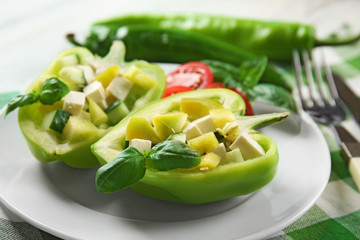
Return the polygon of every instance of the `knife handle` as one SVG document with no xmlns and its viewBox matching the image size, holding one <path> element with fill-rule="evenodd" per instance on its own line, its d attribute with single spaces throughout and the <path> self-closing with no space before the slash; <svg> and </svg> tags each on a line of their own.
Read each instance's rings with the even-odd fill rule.
<svg viewBox="0 0 360 240">
<path fill-rule="evenodd" d="M 360 166 L 359 143 L 345 143 L 343 142 L 341 146 L 344 154 L 344 156 L 348 162 L 348 168 L 351 175 L 359 191 L 360 191 Z"/>
<path fill-rule="evenodd" d="M 360 157 L 354 157 L 349 159 L 349 171 L 359 191 L 360 191 Z"/>
</svg>

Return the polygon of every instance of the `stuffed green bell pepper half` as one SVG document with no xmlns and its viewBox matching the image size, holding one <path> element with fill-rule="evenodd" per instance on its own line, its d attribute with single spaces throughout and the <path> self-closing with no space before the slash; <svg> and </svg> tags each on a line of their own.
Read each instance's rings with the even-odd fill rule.
<svg viewBox="0 0 360 240">
<path fill-rule="evenodd" d="M 114 192 L 129 187 L 137 192 L 150 197 L 163 200 L 188 204 L 202 204 L 226 199 L 255 192 L 269 183 L 275 177 L 278 161 L 278 150 L 274 141 L 254 130 L 258 127 L 282 121 L 290 113 L 275 113 L 252 116 L 244 116 L 245 108 L 244 102 L 238 94 L 230 90 L 224 89 L 205 89 L 175 94 L 166 98 L 151 103 L 127 116 L 117 125 L 91 147 L 93 152 L 103 166 L 98 169 L 96 176 L 96 186 L 99 192 L 104 193 Z"/>
<path fill-rule="evenodd" d="M 90 150 L 90 146 L 99 139 L 118 122 L 132 111 L 141 107 L 151 101 L 161 98 L 166 84 L 165 74 L 160 67 L 140 60 L 129 62 L 124 62 L 125 46 L 121 41 L 115 41 L 107 55 L 103 58 L 95 57 L 88 49 L 81 47 L 74 47 L 60 53 L 47 68 L 31 85 L 24 94 L 19 95 L 10 101 L 7 107 L 6 115 L 19 106 L 18 119 L 20 128 L 33 155 L 39 160 L 45 162 L 51 162 L 62 161 L 71 167 L 80 168 L 92 168 L 100 165 Z"/>
</svg>

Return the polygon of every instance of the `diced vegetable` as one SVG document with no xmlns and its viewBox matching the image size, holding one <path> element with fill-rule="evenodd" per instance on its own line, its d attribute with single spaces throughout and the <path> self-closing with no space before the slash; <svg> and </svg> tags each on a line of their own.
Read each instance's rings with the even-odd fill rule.
<svg viewBox="0 0 360 240">
<path fill-rule="evenodd" d="M 114 65 L 112 66 L 108 68 L 103 72 L 97 76 L 96 75 L 96 80 L 100 82 L 102 85 L 104 89 L 106 89 L 114 78 L 121 73 L 118 66 Z"/>
<path fill-rule="evenodd" d="M 127 68 L 123 74 L 124 77 L 132 82 L 137 85 L 147 90 L 148 90 L 156 86 L 157 84 L 157 82 L 147 74 L 135 65 L 131 65 L 131 66 Z"/>
<path fill-rule="evenodd" d="M 87 83 L 84 76 L 83 70 L 82 70 L 76 66 L 67 66 L 63 68 L 62 68 L 59 73 L 59 76 L 62 81 L 65 82 L 70 89 L 70 90 L 77 91 L 81 91 L 81 90 Z"/>
<path fill-rule="evenodd" d="M 162 141 L 166 140 L 171 134 L 182 131 L 186 123 L 187 117 L 188 115 L 184 113 L 178 112 L 174 113 L 172 113 L 161 115 L 157 115 L 152 118 L 152 122 L 154 126 L 156 132 L 159 137 Z"/>
<path fill-rule="evenodd" d="M 226 109 L 212 109 L 214 110 L 210 110 L 209 113 L 217 129 L 218 128 L 223 128 L 226 123 L 236 121 L 236 119 L 234 115 L 230 110 Z"/>
<path fill-rule="evenodd" d="M 51 129 L 58 132 L 58 133 L 62 133 L 71 115 L 71 114 L 65 111 L 58 109 L 55 112 L 54 116 L 49 127 Z"/>
<path fill-rule="evenodd" d="M 217 147 L 219 143 L 214 133 L 212 132 L 208 132 L 210 133 L 207 133 L 198 137 L 191 139 L 187 141 L 190 148 L 196 150 L 201 154 L 208 153 L 212 151 Z"/>
<path fill-rule="evenodd" d="M 116 100 L 109 108 L 108 107 L 105 111 L 111 123 L 112 124 L 116 124 L 126 116 L 128 115 L 130 111 L 129 110 L 125 104 L 125 103 L 120 100 Z"/>
<path fill-rule="evenodd" d="M 206 154 L 202 156 L 201 155 L 201 160 L 200 164 L 196 167 L 195 168 L 200 170 L 203 171 L 213 169 L 219 165 L 221 158 L 216 154 L 212 152 L 210 152 Z"/>
<path fill-rule="evenodd" d="M 149 140 L 153 143 L 159 143 L 160 141 L 159 137 L 158 137 L 156 132 L 149 122 L 144 118 L 142 117 L 133 117 L 131 118 L 130 118 L 126 128 L 126 140 L 131 140 L 136 138 L 140 139 Z"/>
<path fill-rule="evenodd" d="M 235 149 L 226 153 L 226 157 L 225 161 L 222 161 L 221 164 L 224 164 L 232 162 L 243 162 L 244 160 L 244 159 L 241 153 L 239 148 L 235 148 Z"/>
<path fill-rule="evenodd" d="M 68 121 L 63 130 L 62 135 L 63 139 L 65 139 L 70 142 L 84 140 L 93 136 L 97 134 L 98 130 L 95 125 L 94 125 L 89 121 L 83 118 L 76 116 L 71 116 Z"/>
<path fill-rule="evenodd" d="M 169 140 L 176 140 L 180 141 L 184 143 L 186 142 L 186 134 L 183 132 L 178 132 L 176 133 L 175 133 L 171 135 L 170 134 Z"/>
<path fill-rule="evenodd" d="M 108 120 L 109 119 L 107 115 L 102 109 L 94 100 L 90 98 L 89 101 L 89 109 L 90 117 L 91 121 L 94 125 L 99 126 L 102 124 L 106 123 Z"/>
<path fill-rule="evenodd" d="M 212 109 L 216 109 L 223 108 L 223 106 L 215 101 L 209 99 L 199 98 L 182 98 L 180 104 L 180 111 L 181 111 L 188 114 L 191 121 L 205 116 L 208 115 L 210 110 Z"/>
</svg>

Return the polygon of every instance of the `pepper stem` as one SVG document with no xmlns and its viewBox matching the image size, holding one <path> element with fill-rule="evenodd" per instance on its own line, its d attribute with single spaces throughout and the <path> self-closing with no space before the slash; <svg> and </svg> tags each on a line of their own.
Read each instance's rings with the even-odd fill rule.
<svg viewBox="0 0 360 240">
<path fill-rule="evenodd" d="M 353 43 L 359 40 L 360 40 L 360 34 L 351 37 L 340 39 L 329 40 L 323 39 L 324 40 L 319 39 L 315 39 L 315 46 L 335 46 L 349 44 Z"/>
<path fill-rule="evenodd" d="M 73 33 L 68 33 L 66 36 L 66 38 L 68 41 L 76 46 L 83 46 L 83 44 L 79 43 L 75 38 L 75 34 Z"/>
</svg>

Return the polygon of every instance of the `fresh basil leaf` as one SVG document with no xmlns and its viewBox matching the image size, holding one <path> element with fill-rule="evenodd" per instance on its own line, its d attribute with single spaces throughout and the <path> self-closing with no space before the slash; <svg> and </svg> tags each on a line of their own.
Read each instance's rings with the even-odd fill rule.
<svg viewBox="0 0 360 240">
<path fill-rule="evenodd" d="M 196 166 L 200 164 L 201 159 L 200 158 L 200 153 L 195 150 L 190 149 L 188 145 L 180 141 L 176 140 L 167 140 L 158 144 L 153 147 L 147 157 L 151 163 L 153 167 L 160 171 L 164 171 L 172 169 L 181 168 L 191 168 Z"/>
<path fill-rule="evenodd" d="M 202 62 L 203 62 L 209 66 L 210 66 L 211 69 L 216 69 L 224 71 L 233 76 L 237 78 L 239 75 L 239 68 L 236 66 L 232 64 L 226 62 L 215 60 L 202 60 Z"/>
<path fill-rule="evenodd" d="M 57 109 L 55 113 L 54 117 L 49 127 L 51 129 L 60 133 L 60 134 L 62 133 L 65 126 L 71 115 L 71 114 L 63 110 L 59 109 Z"/>
<path fill-rule="evenodd" d="M 260 99 L 266 102 L 268 102 L 276 106 L 285 108 L 294 112 L 297 112 L 297 109 L 295 101 L 292 96 L 290 92 L 288 92 L 285 88 L 275 85 L 267 83 L 260 83 L 250 89 L 246 92 L 250 99 Z"/>
<path fill-rule="evenodd" d="M 18 107 L 20 107 L 33 104 L 39 100 L 39 94 L 36 92 L 30 92 L 32 93 L 22 94 L 16 95 L 15 97 L 11 99 L 9 103 L 8 102 L 7 107 L 5 115 L 7 115 Z"/>
<path fill-rule="evenodd" d="M 243 84 L 244 87 L 249 88 L 250 88 L 256 85 L 260 80 L 266 68 L 268 62 L 266 57 L 260 57 L 260 58 L 243 62 L 240 66 L 239 69 L 239 73 L 240 73 L 239 77 L 239 81 Z"/>
<path fill-rule="evenodd" d="M 128 147 L 117 156 L 114 160 L 99 168 L 96 174 L 96 187 L 99 192 L 104 193 L 108 193 L 120 190 L 128 187 L 135 183 L 144 177 L 146 171 L 145 164 L 145 158 L 142 153 L 133 147 Z"/>
<path fill-rule="evenodd" d="M 42 84 L 40 91 L 40 102 L 46 105 L 51 105 L 60 100 L 68 93 L 70 92 L 70 90 L 66 84 L 59 79 L 55 77 L 48 79 Z"/>
</svg>

